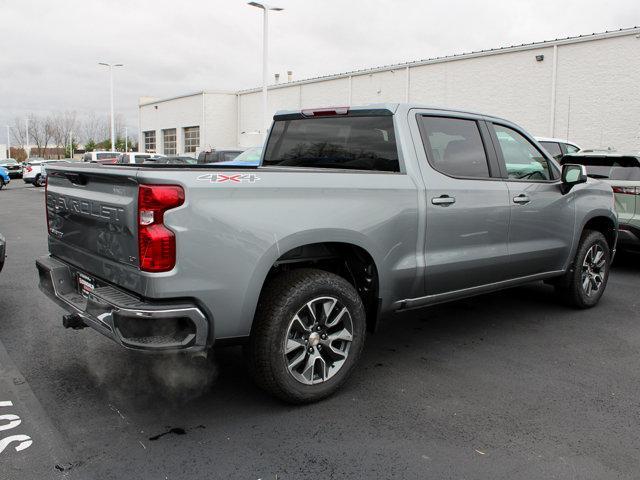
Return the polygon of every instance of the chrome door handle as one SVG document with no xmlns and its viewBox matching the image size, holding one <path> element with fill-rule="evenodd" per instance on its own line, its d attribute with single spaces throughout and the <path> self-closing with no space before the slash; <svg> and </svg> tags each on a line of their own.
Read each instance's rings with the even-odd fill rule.
<svg viewBox="0 0 640 480">
<path fill-rule="evenodd" d="M 430 202 L 434 205 L 443 206 L 447 206 L 455 203 L 455 198 L 447 195 L 442 195 L 439 197 L 433 197 Z"/>
<path fill-rule="evenodd" d="M 526 195 L 525 194 L 521 194 L 513 198 L 513 202 L 517 204 L 526 204 L 530 202 L 530 198 Z"/>
</svg>

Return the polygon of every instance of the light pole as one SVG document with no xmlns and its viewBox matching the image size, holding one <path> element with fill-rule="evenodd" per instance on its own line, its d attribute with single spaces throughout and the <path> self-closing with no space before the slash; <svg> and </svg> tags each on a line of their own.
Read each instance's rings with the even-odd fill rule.
<svg viewBox="0 0 640 480">
<path fill-rule="evenodd" d="M 10 158 L 11 156 L 11 152 L 10 147 L 11 149 L 10 142 L 10 128 L 12 128 L 8 125 L 6 125 L 7 133 L 7 158 Z"/>
<path fill-rule="evenodd" d="M 72 135 L 72 131 L 69 131 L 69 136 L 70 154 L 70 158 L 73 159 L 73 146 Z"/>
<path fill-rule="evenodd" d="M 114 93 L 113 70 L 114 67 L 123 67 L 123 64 L 113 64 L 101 62 L 98 64 L 109 67 L 110 75 L 110 120 L 111 142 L 111 151 L 115 151 L 115 133 L 114 110 Z"/>
<path fill-rule="evenodd" d="M 262 93 L 262 109 L 264 126 L 263 129 L 263 141 L 266 141 L 267 130 L 271 122 L 267 116 L 268 107 L 267 98 L 268 68 L 268 11 L 282 11 L 284 8 L 270 6 L 264 3 L 254 2 L 248 2 L 248 5 L 263 9 L 263 70 Z"/>
<path fill-rule="evenodd" d="M 25 152 L 28 160 L 29 156 L 30 158 L 29 138 L 29 118 L 25 119 L 26 131 L 26 139 Z"/>
<path fill-rule="evenodd" d="M 127 127 L 124 127 L 125 133 L 125 152 L 129 151 L 128 150 L 128 132 Z"/>
</svg>

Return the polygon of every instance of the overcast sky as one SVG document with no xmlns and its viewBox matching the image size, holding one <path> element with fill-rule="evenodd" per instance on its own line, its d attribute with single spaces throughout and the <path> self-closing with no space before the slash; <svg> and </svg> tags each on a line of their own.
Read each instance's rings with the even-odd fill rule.
<svg viewBox="0 0 640 480">
<path fill-rule="evenodd" d="M 0 127 L 28 114 L 70 110 L 80 114 L 107 114 L 109 106 L 108 74 L 105 68 L 97 65 L 99 61 L 124 63 L 125 67 L 116 71 L 116 111 L 123 114 L 130 129 L 137 130 L 137 104 L 139 96 L 165 97 L 209 89 L 235 90 L 258 86 L 261 81 L 262 12 L 240 0 L 0 0 L 0 29 L 3 33 L 0 54 Z M 270 79 L 276 71 L 286 78 L 286 70 L 294 70 L 294 80 L 394 63 L 640 25 L 640 0 L 515 0 L 507 1 L 445 0 L 271 0 L 285 11 L 270 14 Z M 6 129 L 0 128 L 0 143 L 4 143 Z"/>
</svg>

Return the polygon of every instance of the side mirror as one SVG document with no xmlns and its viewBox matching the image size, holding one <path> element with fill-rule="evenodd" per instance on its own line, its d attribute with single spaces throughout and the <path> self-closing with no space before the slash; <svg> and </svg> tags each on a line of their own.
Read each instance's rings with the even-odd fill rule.
<svg viewBox="0 0 640 480">
<path fill-rule="evenodd" d="M 578 184 L 587 182 L 587 174 L 585 165 L 573 164 L 564 164 L 562 167 L 562 184 L 564 193 L 570 191 L 573 186 Z"/>
</svg>

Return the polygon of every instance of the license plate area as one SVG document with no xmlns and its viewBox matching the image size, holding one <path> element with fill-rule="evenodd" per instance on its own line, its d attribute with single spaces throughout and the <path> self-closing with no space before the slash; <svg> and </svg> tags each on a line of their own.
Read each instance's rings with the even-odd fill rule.
<svg viewBox="0 0 640 480">
<path fill-rule="evenodd" d="M 78 291 L 83 297 L 88 298 L 89 294 L 95 290 L 96 286 L 96 281 L 94 278 L 82 273 L 78 272 L 76 274 L 77 287 Z"/>
</svg>

